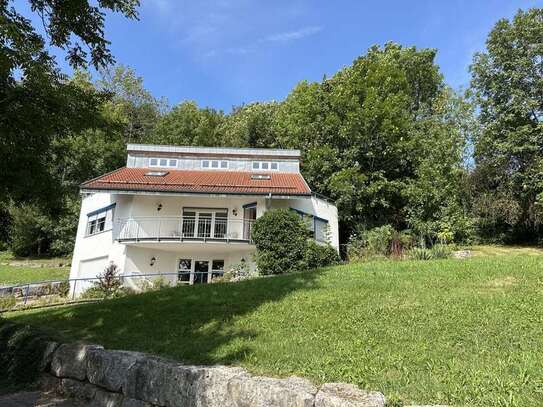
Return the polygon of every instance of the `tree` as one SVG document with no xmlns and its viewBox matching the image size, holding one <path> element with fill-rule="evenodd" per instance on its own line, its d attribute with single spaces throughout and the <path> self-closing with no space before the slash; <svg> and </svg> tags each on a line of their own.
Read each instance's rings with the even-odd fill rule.
<svg viewBox="0 0 543 407">
<path fill-rule="evenodd" d="M 222 112 L 209 108 L 200 109 L 195 102 L 190 101 L 186 101 L 174 107 L 174 108 L 160 119 L 151 138 L 152 142 L 158 144 L 185 145 L 208 146 L 221 146 L 222 142 L 217 130 L 223 120 L 224 116 Z"/>
<path fill-rule="evenodd" d="M 27 200 L 33 195 L 45 200 L 51 195 L 50 181 L 47 175 L 48 151 L 52 139 L 89 126 L 96 120 L 98 108 L 103 102 L 103 95 L 93 90 L 79 88 L 68 82 L 56 67 L 55 60 L 48 52 L 49 45 L 66 51 L 68 62 L 74 67 L 84 67 L 89 64 L 99 68 L 114 62 L 104 35 L 105 11 L 119 12 L 130 18 L 136 18 L 137 0 L 117 0 L 101 1 L 95 6 L 86 1 L 72 2 L 60 2 L 52 0 L 29 0 L 31 10 L 39 16 L 47 35 L 46 39 L 39 35 L 29 20 L 18 12 L 12 1 L 0 1 L 0 113 L 0 151 L 3 158 L 0 164 L 0 203 L 5 206 L 9 198 Z"/>
<path fill-rule="evenodd" d="M 270 148 L 275 148 L 279 147 L 276 131 L 276 120 L 275 116 L 280 103 L 274 102 L 263 103 L 257 102 L 235 108 L 232 113 L 226 116 L 218 131 L 220 133 L 222 142 L 226 145 L 237 147 Z"/>
<path fill-rule="evenodd" d="M 143 78 L 137 76 L 133 69 L 122 65 L 118 65 L 113 68 L 106 68 L 101 70 L 101 79 L 97 81 L 96 86 L 99 90 L 104 91 L 113 96 L 103 108 L 111 120 L 115 121 L 122 126 L 123 139 L 125 143 L 132 143 L 145 142 L 150 139 L 152 133 L 159 119 L 168 106 L 165 99 L 157 100 L 143 85 Z"/>
<path fill-rule="evenodd" d="M 543 218 L 543 9 L 520 10 L 511 21 L 505 19 L 499 20 L 490 33 L 486 43 L 486 52 L 476 53 L 471 67 L 472 79 L 471 88 L 474 99 L 479 107 L 482 130 L 476 139 L 474 155 L 476 167 L 473 179 L 477 193 L 474 204 L 483 232 L 502 236 L 506 239 L 535 239 L 541 236 L 541 225 Z"/>
<path fill-rule="evenodd" d="M 276 119 L 281 146 L 299 148 L 303 153 L 303 174 L 314 190 L 334 198 L 338 205 L 344 242 L 355 225 L 360 224 L 367 228 L 377 225 L 391 224 L 400 230 L 407 226 L 406 209 L 409 201 L 405 191 L 416 176 L 417 165 L 424 152 L 419 123 L 431 114 L 437 99 L 443 91 L 443 79 L 434 61 L 436 50 L 408 48 L 389 42 L 383 47 L 373 47 L 365 54 L 330 78 L 318 83 L 303 82 L 296 86 L 279 108 Z M 427 137 L 425 142 L 432 143 L 433 137 Z"/>
</svg>

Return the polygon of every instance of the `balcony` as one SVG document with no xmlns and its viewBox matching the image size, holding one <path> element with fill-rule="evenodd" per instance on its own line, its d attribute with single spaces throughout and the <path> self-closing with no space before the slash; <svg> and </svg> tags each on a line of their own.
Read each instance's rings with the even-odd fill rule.
<svg viewBox="0 0 543 407">
<path fill-rule="evenodd" d="M 244 243 L 252 244 L 251 235 L 254 220 L 232 219 L 218 217 L 184 216 L 182 217 L 146 217 L 122 218 L 117 220 L 115 226 L 115 239 L 120 242 L 181 241 L 223 242 Z"/>
</svg>

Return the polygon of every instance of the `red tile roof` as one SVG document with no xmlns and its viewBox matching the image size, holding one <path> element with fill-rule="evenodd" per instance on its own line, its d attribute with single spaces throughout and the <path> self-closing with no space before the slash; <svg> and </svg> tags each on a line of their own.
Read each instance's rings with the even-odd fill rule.
<svg viewBox="0 0 543 407">
<path fill-rule="evenodd" d="M 281 195 L 310 195 L 311 191 L 300 173 L 291 173 L 269 172 L 271 179 L 251 179 L 252 172 L 225 171 L 211 170 L 206 171 L 198 170 L 160 170 L 145 168 L 128 168 L 124 167 L 117 170 L 81 184 L 83 190 L 113 190 L 136 191 L 167 192 L 201 193 L 238 194 L 249 194 L 262 195 L 271 193 Z M 167 171 L 167 176 L 145 176 L 149 171 Z"/>
</svg>

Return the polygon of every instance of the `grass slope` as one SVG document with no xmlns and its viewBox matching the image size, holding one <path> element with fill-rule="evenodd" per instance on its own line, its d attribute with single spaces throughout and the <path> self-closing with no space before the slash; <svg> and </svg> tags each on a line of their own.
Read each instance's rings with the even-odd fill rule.
<svg viewBox="0 0 543 407">
<path fill-rule="evenodd" d="M 0 252 L 0 286 L 13 285 L 21 283 L 42 281 L 47 280 L 59 280 L 68 278 L 70 269 L 65 265 L 69 264 L 70 259 L 59 258 L 43 259 L 21 258 L 16 258 L 9 252 Z M 64 266 L 59 267 L 60 263 Z"/>
<path fill-rule="evenodd" d="M 263 374 L 283 376 L 295 374 L 308 377 L 316 382 L 333 381 L 352 382 L 364 388 L 381 390 L 387 397 L 409 403 L 484 406 L 543 406 L 543 382 L 541 371 L 543 356 L 543 256 L 497 256 L 462 260 L 379 262 L 341 266 L 321 271 L 259 279 L 240 283 L 176 288 L 94 304 L 16 313 L 7 316 L 13 320 L 37 325 L 64 339 L 82 339 L 103 344 L 109 347 L 153 352 L 188 362 L 235 364 Z"/>
</svg>

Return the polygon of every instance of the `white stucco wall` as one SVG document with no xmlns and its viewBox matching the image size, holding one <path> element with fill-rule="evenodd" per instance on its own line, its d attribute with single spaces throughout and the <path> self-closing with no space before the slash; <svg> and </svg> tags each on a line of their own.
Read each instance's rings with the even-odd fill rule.
<svg viewBox="0 0 543 407">
<path fill-rule="evenodd" d="M 228 219 L 235 222 L 229 225 L 229 233 L 238 228 L 238 237 L 242 237 L 243 205 L 257 203 L 257 218 L 267 210 L 273 208 L 293 208 L 318 217 L 327 220 L 330 230 L 331 245 L 339 249 L 339 241 L 337 209 L 333 204 L 315 197 L 284 199 L 269 199 L 265 197 L 241 196 L 212 197 L 206 196 L 137 195 L 101 193 L 83 196 L 70 278 L 95 278 L 109 262 L 113 261 L 119 268 L 122 274 L 177 273 L 179 259 L 188 258 L 195 260 L 225 260 L 225 270 L 245 259 L 250 266 L 254 268 L 253 256 L 255 252 L 255 246 L 245 243 L 207 242 L 154 242 L 120 243 L 115 240 L 120 219 L 147 219 L 150 225 L 159 217 L 177 219 L 183 214 L 183 208 L 223 208 L 228 210 Z M 88 218 L 87 213 L 106 207 L 116 202 L 113 214 L 113 229 L 91 236 L 85 236 Z M 77 294 L 92 284 L 77 283 Z M 156 260 L 154 265 L 149 265 L 153 256 Z M 171 281 L 177 280 L 172 276 Z"/>
<path fill-rule="evenodd" d="M 296 209 L 308 214 L 327 220 L 330 231 L 330 244 L 338 250 L 339 250 L 339 240 L 338 217 L 337 207 L 332 203 L 322 199 L 313 196 L 310 198 L 300 198 L 284 200 L 273 200 L 271 207 L 274 208 L 291 208 Z"/>
</svg>

